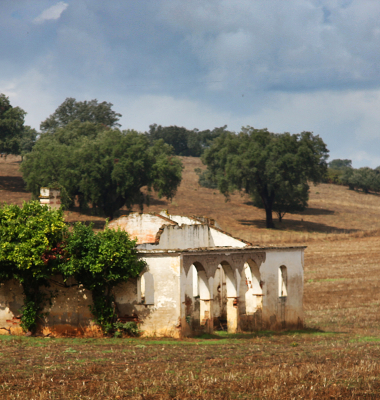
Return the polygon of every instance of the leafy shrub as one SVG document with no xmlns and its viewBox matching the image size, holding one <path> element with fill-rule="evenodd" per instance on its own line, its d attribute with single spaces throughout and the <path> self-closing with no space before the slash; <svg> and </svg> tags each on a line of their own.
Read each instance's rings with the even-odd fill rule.
<svg viewBox="0 0 380 400">
<path fill-rule="evenodd" d="M 130 322 L 126 322 L 124 323 L 120 322 L 116 322 L 114 325 L 114 329 L 115 331 L 114 336 L 117 337 L 121 337 L 123 333 L 129 335 L 127 336 L 132 336 L 136 337 L 140 335 L 142 333 L 141 332 L 138 326 L 135 322 L 131 321 Z"/>
</svg>

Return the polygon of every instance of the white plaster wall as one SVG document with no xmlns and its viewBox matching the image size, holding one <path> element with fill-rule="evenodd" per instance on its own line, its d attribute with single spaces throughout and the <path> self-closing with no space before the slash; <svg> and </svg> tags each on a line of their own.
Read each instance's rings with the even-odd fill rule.
<svg viewBox="0 0 380 400">
<path fill-rule="evenodd" d="M 224 246 L 229 247 L 245 247 L 246 245 L 247 244 L 240 240 L 230 236 L 218 230 L 211 227 L 209 231 L 210 237 L 209 239 L 210 247 L 220 247 Z"/>
<path fill-rule="evenodd" d="M 201 222 L 192 218 L 184 216 L 177 215 L 161 214 L 162 215 L 163 215 L 175 222 L 179 225 L 197 225 L 201 224 Z"/>
<path fill-rule="evenodd" d="M 137 238 L 137 244 L 146 243 L 155 243 L 157 233 L 162 226 L 162 225 L 169 224 L 170 226 L 171 222 L 160 217 L 160 216 L 149 214 L 132 213 L 127 216 L 123 216 L 113 221 L 109 224 L 109 228 L 117 230 L 116 229 L 120 228 L 122 230 L 127 231 L 132 239 Z M 172 222 L 173 226 L 177 223 Z"/>
<path fill-rule="evenodd" d="M 281 308 L 281 302 L 279 296 L 278 284 L 279 276 L 279 267 L 283 265 L 287 267 L 288 281 L 288 293 L 285 306 L 285 312 L 286 326 L 291 327 L 303 322 L 303 249 L 284 249 L 280 250 L 266 250 L 266 260 L 261 264 L 260 269 L 261 278 L 264 283 L 263 288 L 263 322 L 265 327 L 272 328 L 280 328 L 282 323 Z"/>
<path fill-rule="evenodd" d="M 161 255 L 143 257 L 142 259 L 147 262 L 147 270 L 154 276 L 154 305 L 137 304 L 137 289 L 130 290 L 128 295 L 128 293 L 123 294 L 123 298 L 120 297 L 121 291 L 117 293 L 116 300 L 119 305 L 129 304 L 129 314 L 136 314 L 141 322 L 140 327 L 147 336 L 169 336 L 178 337 L 180 334 L 181 296 L 180 289 L 180 274 L 181 270 L 180 265 L 180 255 Z"/>
<path fill-rule="evenodd" d="M 194 248 L 209 247 L 209 227 L 206 225 L 188 225 L 176 226 L 178 225 L 171 226 L 169 225 L 164 227 L 164 229 L 160 237 L 160 240 L 158 244 L 150 244 L 148 243 L 139 245 L 138 249 L 154 250 L 157 249 L 189 249 Z"/>
<path fill-rule="evenodd" d="M 149 250 L 162 249 L 188 249 L 210 247 L 237 247 L 241 248 L 246 246 L 246 244 L 240 240 L 234 238 L 206 225 L 196 224 L 198 225 L 169 225 L 165 226 L 162 233 L 158 244 L 148 243 L 143 243 L 138 245 L 139 249 Z"/>
</svg>

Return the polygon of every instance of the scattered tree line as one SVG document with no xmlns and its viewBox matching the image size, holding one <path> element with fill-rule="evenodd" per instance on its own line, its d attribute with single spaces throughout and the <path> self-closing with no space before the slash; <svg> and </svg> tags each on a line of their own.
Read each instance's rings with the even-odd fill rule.
<svg viewBox="0 0 380 400">
<path fill-rule="evenodd" d="M 292 135 L 288 133 L 276 134 L 264 129 L 257 129 L 247 126 L 238 133 L 228 131 L 226 126 L 202 131 L 175 126 L 163 127 L 154 123 L 147 132 L 141 133 L 131 130 L 120 130 L 118 122 L 121 115 L 112 110 L 112 104 L 95 100 L 81 102 L 68 97 L 40 126 L 41 134 L 21 165 L 21 170 L 28 189 L 37 197 L 41 186 L 57 187 L 61 189 L 63 206 L 68 208 L 77 205 L 83 210 L 91 208 L 93 212 L 101 213 L 112 219 L 120 208 L 148 203 L 152 189 L 161 197 L 173 198 L 181 181 L 182 163 L 176 156 L 200 156 L 207 168 L 205 172 L 198 171 L 200 185 L 218 189 L 227 197 L 236 190 L 249 194 L 255 206 L 265 209 L 267 228 L 274 227 L 272 212 L 276 212 L 280 222 L 286 213 L 299 212 L 307 207 L 309 192 L 308 182 L 317 183 L 326 180 L 328 150 L 320 137 L 309 132 Z"/>
<path fill-rule="evenodd" d="M 326 182 L 348 186 L 352 190 L 360 190 L 366 193 L 373 192 L 380 193 L 380 166 L 374 169 L 368 167 L 364 167 L 356 169 L 352 167 L 352 160 L 343 159 L 334 159 L 328 165 L 328 173 Z"/>
<path fill-rule="evenodd" d="M 106 227 L 104 231 L 95 233 L 91 227 L 77 222 L 70 231 L 64 221 L 62 210 L 49 210 L 47 206 L 40 205 L 38 201 L 31 201 L 20 207 L 16 205 L 4 205 L 0 207 L 0 284 L 12 280 L 19 282 L 23 289 L 24 297 L 24 305 L 21 311 L 21 326 L 24 331 L 35 332 L 39 321 L 44 319 L 43 309 L 54 298 L 54 293 L 50 288 L 57 276 L 61 276 L 65 287 L 80 285 L 91 292 L 93 304 L 90 308 L 95 321 L 108 335 L 124 327 L 116 322 L 117 316 L 115 311 L 113 290 L 115 286 L 139 275 L 145 266 L 145 262 L 138 258 L 135 241 L 130 239 L 126 231 L 112 230 Z M 69 278 L 74 278 L 75 284 L 68 285 Z"/>
<path fill-rule="evenodd" d="M 163 127 L 160 125 L 154 124 L 149 127 L 149 131 L 145 133 L 151 142 L 161 139 L 166 143 L 172 146 L 175 154 L 179 156 L 184 156 L 201 157 L 205 150 L 210 147 L 212 141 L 218 137 L 226 131 L 227 125 L 211 130 L 200 131 L 197 129 L 189 130 L 183 127 L 173 126 Z"/>
</svg>

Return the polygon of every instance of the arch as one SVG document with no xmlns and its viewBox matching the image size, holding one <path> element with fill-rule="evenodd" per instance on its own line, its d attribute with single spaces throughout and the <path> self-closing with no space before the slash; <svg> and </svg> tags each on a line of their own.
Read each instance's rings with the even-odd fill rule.
<svg viewBox="0 0 380 400">
<path fill-rule="evenodd" d="M 240 303 L 241 305 L 240 310 L 241 314 L 252 315 L 257 312 L 257 310 L 262 308 L 262 297 L 263 293 L 261 285 L 261 277 L 258 265 L 251 259 L 249 259 L 244 263 L 244 267 L 242 273 L 242 279 L 239 292 L 240 298 Z"/>
<path fill-rule="evenodd" d="M 139 276 L 137 288 L 138 302 L 142 304 L 149 305 L 154 305 L 154 278 L 152 274 L 148 271 Z"/>
<path fill-rule="evenodd" d="M 225 275 L 226 283 L 227 297 L 237 297 L 237 288 L 236 279 L 234 275 L 233 271 L 229 263 L 223 260 L 220 264 L 222 267 Z"/>
<path fill-rule="evenodd" d="M 279 267 L 279 276 L 278 283 L 279 293 L 279 297 L 287 297 L 288 293 L 288 278 L 287 267 L 283 265 Z"/>
<path fill-rule="evenodd" d="M 199 262 L 194 262 L 190 267 L 186 278 L 185 305 L 185 314 L 186 322 L 191 326 L 193 330 L 204 330 L 206 325 L 211 326 L 210 320 L 212 319 L 211 300 L 211 292 L 209 286 L 208 278 L 204 266 Z"/>
<path fill-rule="evenodd" d="M 218 327 L 223 329 L 227 328 L 228 333 L 233 333 L 237 332 L 239 311 L 238 308 L 238 301 L 237 280 L 233 270 L 227 261 L 222 261 L 218 267 L 219 271 L 215 273 L 215 281 L 218 275 L 219 284 L 223 289 L 220 293 L 220 309 L 219 322 L 217 323 Z"/>
<path fill-rule="evenodd" d="M 197 274 L 197 295 L 199 295 L 199 298 L 203 300 L 210 300 L 211 296 L 207 277 L 206 272 L 202 264 L 198 262 L 194 262 L 192 266 L 194 266 L 195 269 Z M 194 283 L 194 278 L 193 281 Z"/>
<path fill-rule="evenodd" d="M 250 276 L 246 277 L 250 279 L 250 287 L 255 295 L 262 295 L 261 278 L 261 276 L 259 268 L 257 264 L 252 259 L 248 259 L 246 263 L 245 264 L 245 272 L 249 274 L 250 272 Z"/>
</svg>

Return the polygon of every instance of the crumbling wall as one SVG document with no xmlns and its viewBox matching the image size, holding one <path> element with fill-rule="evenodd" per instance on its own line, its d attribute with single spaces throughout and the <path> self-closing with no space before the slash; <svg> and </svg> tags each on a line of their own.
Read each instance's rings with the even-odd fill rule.
<svg viewBox="0 0 380 400">
<path fill-rule="evenodd" d="M 201 221 L 195 219 L 190 217 L 178 215 L 171 215 L 164 211 L 159 214 L 175 222 L 179 225 L 197 225 L 201 224 Z"/>
<path fill-rule="evenodd" d="M 43 321 L 39 321 L 39 325 L 38 330 L 46 335 L 48 334 L 61 335 L 80 335 L 93 328 L 92 317 L 88 306 L 92 303 L 91 294 L 82 287 L 75 285 L 71 287 L 63 287 L 63 281 L 61 277 L 57 276 L 52 279 L 50 288 L 43 288 L 42 290 L 47 296 L 51 296 L 51 304 L 47 303 L 41 313 L 46 314 Z M 5 334 L 18 334 L 23 332 L 20 326 L 20 316 L 22 312 L 23 301 L 24 297 L 21 285 L 12 280 L 0 286 L 0 329 L 0 333 Z M 75 282 L 68 282 L 69 285 Z"/>
<path fill-rule="evenodd" d="M 146 243 L 155 243 L 157 234 L 162 226 L 163 224 L 172 225 L 176 225 L 176 222 L 170 220 L 170 219 L 154 214 L 131 213 L 131 214 L 124 216 L 112 221 L 108 226 L 112 229 L 117 229 L 119 228 L 129 233 L 130 237 L 133 239 L 137 238 L 137 244 Z"/>
<path fill-rule="evenodd" d="M 206 225 L 184 225 L 180 226 L 176 225 L 172 226 L 168 225 L 163 227 L 163 230 L 160 236 L 159 242 L 155 244 L 147 243 L 139 245 L 138 248 L 146 250 L 169 249 L 184 249 L 195 248 L 210 247 L 209 236 L 209 227 Z"/>
<path fill-rule="evenodd" d="M 219 229 L 217 229 L 210 227 L 209 232 L 209 243 L 210 247 L 244 247 L 248 244 L 247 243 L 228 234 L 224 232 Z"/>
</svg>

